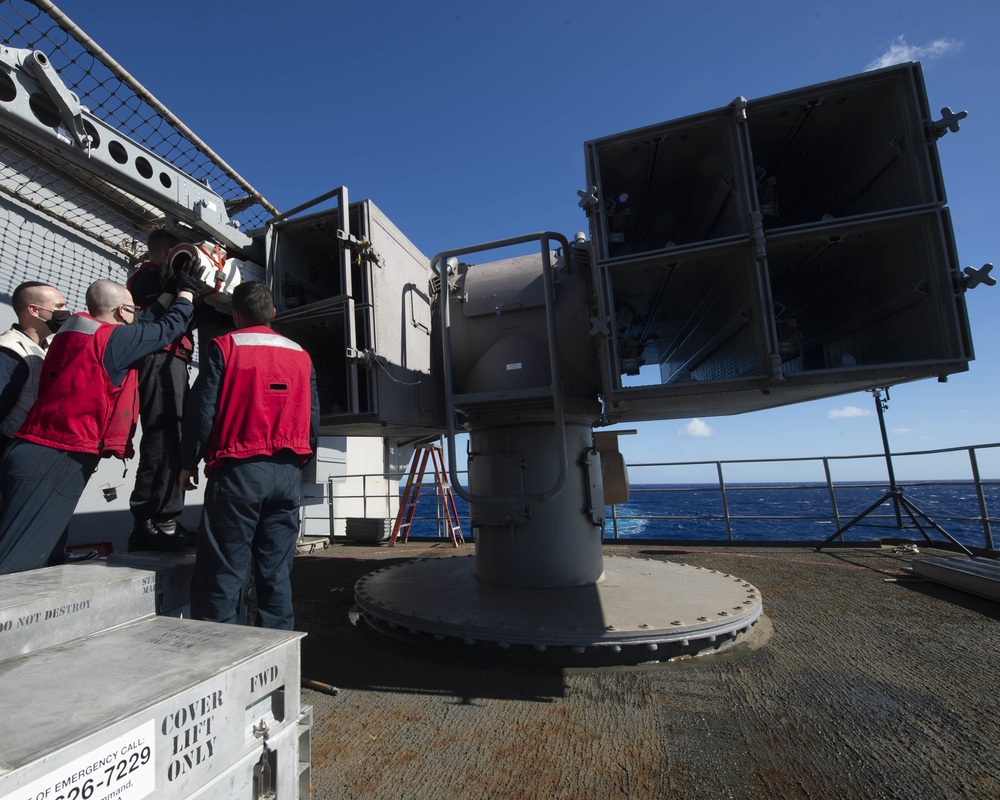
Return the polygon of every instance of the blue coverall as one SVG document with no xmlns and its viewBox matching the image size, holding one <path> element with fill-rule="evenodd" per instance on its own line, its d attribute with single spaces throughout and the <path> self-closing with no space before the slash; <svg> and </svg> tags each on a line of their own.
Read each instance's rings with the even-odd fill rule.
<svg viewBox="0 0 1000 800">
<path fill-rule="evenodd" d="M 298 531 L 301 459 L 289 450 L 274 455 L 242 459 L 229 458 L 213 470 L 207 480 L 191 589 L 191 614 L 196 619 L 235 623 L 240 595 L 247 582 L 251 561 L 255 571 L 258 623 L 262 627 L 292 631 L 294 624 L 290 577 Z M 212 346 L 192 388 L 182 427 L 181 465 L 194 473 L 206 450 L 217 413 L 225 366 L 220 349 Z M 319 404 L 314 368 L 310 377 L 311 403 L 309 443 L 315 454 L 319 421 Z"/>
</svg>

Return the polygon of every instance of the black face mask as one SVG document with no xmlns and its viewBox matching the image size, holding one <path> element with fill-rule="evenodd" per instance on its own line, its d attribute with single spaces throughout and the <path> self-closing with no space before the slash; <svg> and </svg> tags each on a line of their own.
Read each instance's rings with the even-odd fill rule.
<svg viewBox="0 0 1000 800">
<path fill-rule="evenodd" d="M 71 312 L 67 309 L 51 310 L 51 318 L 45 322 L 52 333 L 56 333 L 69 318 L 71 316 Z"/>
</svg>

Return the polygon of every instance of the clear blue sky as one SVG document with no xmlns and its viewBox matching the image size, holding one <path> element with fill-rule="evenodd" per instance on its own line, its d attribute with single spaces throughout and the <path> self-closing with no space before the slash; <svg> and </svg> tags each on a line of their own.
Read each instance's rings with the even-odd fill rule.
<svg viewBox="0 0 1000 800">
<path fill-rule="evenodd" d="M 584 186 L 583 142 L 587 140 L 723 106 L 739 95 L 756 98 L 858 73 L 877 64 L 921 60 L 931 107 L 969 111 L 960 133 L 945 136 L 939 147 L 962 267 L 1000 260 L 998 202 L 1000 106 L 999 3 L 995 0 L 824 2 L 606 2 L 555 0 L 537 2 L 285 2 L 178 0 L 168 3 L 62 0 L 59 6 L 279 209 L 288 209 L 343 183 L 355 199 L 370 197 L 425 254 L 542 229 L 571 234 L 587 227 L 575 193 Z M 641 424 L 640 435 L 622 439 L 629 463 L 879 453 L 881 445 L 871 394 L 852 395 L 747 415 Z M 999 287 L 975 289 L 967 297 L 977 358 L 970 370 L 943 384 L 927 381 L 895 387 L 886 417 L 892 449 L 900 452 L 1000 441 L 1000 418 L 995 411 L 1000 298 Z M 966 458 L 940 460 L 928 475 L 898 465 L 902 478 L 965 475 Z M 841 477 L 882 478 L 882 467 L 852 462 Z M 794 478 L 798 466 L 753 473 L 757 480 Z M 983 457 L 983 472 L 1000 478 L 1000 458 Z M 658 476 L 642 470 L 632 480 L 653 481 Z"/>
</svg>

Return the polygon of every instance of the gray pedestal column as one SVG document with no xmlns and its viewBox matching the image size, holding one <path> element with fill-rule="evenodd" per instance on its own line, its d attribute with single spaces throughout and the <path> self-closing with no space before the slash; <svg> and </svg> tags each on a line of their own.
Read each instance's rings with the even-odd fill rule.
<svg viewBox="0 0 1000 800">
<path fill-rule="evenodd" d="M 537 504 L 518 499 L 543 494 L 556 484 L 559 475 L 557 427 L 550 422 L 506 424 L 475 428 L 470 432 L 469 483 L 471 496 L 505 498 L 502 502 L 477 502 L 470 505 L 476 545 L 476 578 L 500 585 L 543 588 L 593 585 L 602 576 L 601 527 L 604 505 L 599 456 L 594 447 L 591 421 L 566 422 L 568 465 L 562 490 L 552 499 Z"/>
</svg>

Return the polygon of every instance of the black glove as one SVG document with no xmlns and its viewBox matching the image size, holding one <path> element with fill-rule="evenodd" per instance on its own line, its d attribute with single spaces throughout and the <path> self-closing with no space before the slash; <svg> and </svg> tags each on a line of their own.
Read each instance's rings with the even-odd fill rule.
<svg viewBox="0 0 1000 800">
<path fill-rule="evenodd" d="M 173 266 L 176 292 L 187 291 L 197 295 L 201 289 L 200 266 L 198 259 L 186 253 L 182 253 L 173 259 Z"/>
<path fill-rule="evenodd" d="M 168 258 L 160 267 L 159 274 L 160 288 L 161 292 L 175 293 L 176 283 L 173 266 Z"/>
</svg>

